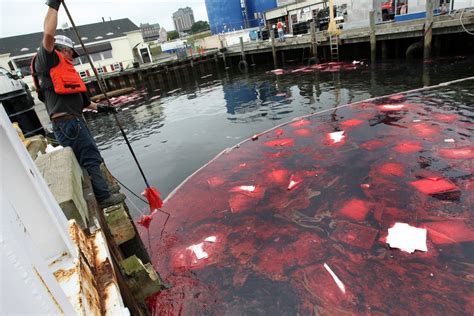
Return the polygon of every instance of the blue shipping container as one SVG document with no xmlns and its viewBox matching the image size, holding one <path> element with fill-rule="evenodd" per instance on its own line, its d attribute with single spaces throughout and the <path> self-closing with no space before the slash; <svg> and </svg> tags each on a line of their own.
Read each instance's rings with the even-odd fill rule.
<svg viewBox="0 0 474 316">
<path fill-rule="evenodd" d="M 212 34 L 215 34 L 237 30 L 239 30 L 245 27 L 244 18 L 242 13 L 241 0 L 205 0 L 206 7 L 210 26 Z"/>
</svg>

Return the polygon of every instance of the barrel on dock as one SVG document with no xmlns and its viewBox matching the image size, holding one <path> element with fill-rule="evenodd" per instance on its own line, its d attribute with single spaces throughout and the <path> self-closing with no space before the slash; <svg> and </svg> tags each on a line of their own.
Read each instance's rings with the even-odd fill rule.
<svg viewBox="0 0 474 316">
<path fill-rule="evenodd" d="M 7 100 L 2 101 L 5 110 L 9 117 L 11 122 L 17 122 L 23 133 L 26 137 L 30 137 L 36 135 L 45 135 L 45 131 L 34 109 L 34 103 L 25 95 L 23 96 L 17 97 Z"/>
</svg>

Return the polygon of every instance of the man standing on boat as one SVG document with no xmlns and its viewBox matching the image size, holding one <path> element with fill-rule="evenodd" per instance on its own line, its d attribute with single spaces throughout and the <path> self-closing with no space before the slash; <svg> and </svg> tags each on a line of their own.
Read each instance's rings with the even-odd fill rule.
<svg viewBox="0 0 474 316">
<path fill-rule="evenodd" d="M 79 56 L 74 47 L 73 41 L 68 37 L 61 35 L 56 35 L 58 16 L 58 11 L 63 0 L 47 0 L 46 4 L 49 6 L 44 23 L 44 32 L 42 44 L 37 54 L 32 61 L 32 70 L 33 76 L 40 100 L 44 102 L 52 123 L 55 136 L 59 143 L 64 147 L 68 146 L 72 148 L 78 161 L 82 167 L 86 169 L 90 176 L 94 192 L 99 204 L 103 208 L 123 202 L 125 195 L 121 193 L 112 193 L 100 168 L 102 158 L 95 142 L 86 124 L 82 113 L 84 108 L 97 110 L 98 105 L 90 100 L 86 87 L 73 65 L 74 58 Z"/>
</svg>

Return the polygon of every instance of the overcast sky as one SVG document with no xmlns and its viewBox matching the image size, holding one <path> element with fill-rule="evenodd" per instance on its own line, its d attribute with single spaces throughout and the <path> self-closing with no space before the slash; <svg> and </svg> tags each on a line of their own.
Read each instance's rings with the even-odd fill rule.
<svg viewBox="0 0 474 316">
<path fill-rule="evenodd" d="M 129 18 L 138 26 L 142 23 L 159 23 L 168 30 L 174 29 L 171 15 L 179 8 L 188 6 L 192 8 L 194 12 L 195 20 L 208 20 L 204 0 L 111 0 L 66 0 L 66 3 L 76 24 L 80 25 L 98 22 L 104 17 L 108 20 L 110 16 L 112 19 Z M 43 22 L 47 9 L 45 4 L 46 0 L 0 0 L 0 38 L 17 35 L 42 31 Z M 67 22 L 67 17 L 63 9 L 60 9 L 58 25 L 60 27 L 62 23 Z"/>
</svg>

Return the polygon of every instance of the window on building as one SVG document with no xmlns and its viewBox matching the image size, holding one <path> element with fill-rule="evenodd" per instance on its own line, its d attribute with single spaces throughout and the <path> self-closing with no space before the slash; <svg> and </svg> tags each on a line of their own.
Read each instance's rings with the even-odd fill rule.
<svg viewBox="0 0 474 316">
<path fill-rule="evenodd" d="M 297 16 L 298 15 L 295 14 L 291 15 L 291 19 L 292 23 L 297 23 L 298 21 Z"/>
<path fill-rule="evenodd" d="M 103 59 L 109 59 L 113 57 L 112 55 L 112 51 L 110 50 L 102 52 L 102 55 Z"/>
<path fill-rule="evenodd" d="M 96 53 L 94 53 L 90 55 L 93 61 L 98 61 L 102 60 L 102 57 L 100 52 Z"/>
<path fill-rule="evenodd" d="M 80 77 L 82 78 L 87 77 L 87 75 L 86 71 L 82 71 L 80 72 L 79 73 Z"/>
<path fill-rule="evenodd" d="M 96 68 L 97 72 L 99 75 L 104 73 L 103 68 Z"/>
<path fill-rule="evenodd" d="M 124 68 L 123 67 L 121 63 L 116 63 L 112 65 L 112 70 L 115 71 L 120 71 Z"/>
<path fill-rule="evenodd" d="M 111 50 L 106 50 L 108 51 L 99 52 L 91 54 L 91 57 L 93 61 L 99 61 L 112 58 L 113 57 L 112 52 Z"/>
</svg>

